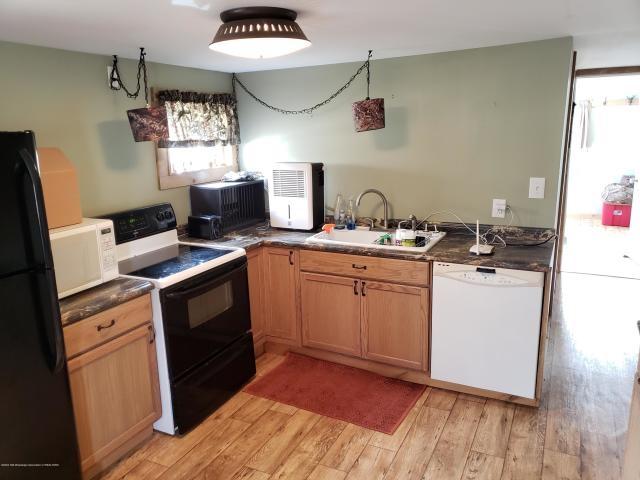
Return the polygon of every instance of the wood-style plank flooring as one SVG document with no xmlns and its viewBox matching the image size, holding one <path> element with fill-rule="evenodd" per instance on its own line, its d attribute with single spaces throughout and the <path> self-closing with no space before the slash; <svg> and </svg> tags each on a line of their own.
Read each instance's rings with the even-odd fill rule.
<svg viewBox="0 0 640 480">
<path fill-rule="evenodd" d="M 620 478 L 630 396 L 638 350 L 638 335 L 635 324 L 640 318 L 638 292 L 640 281 L 564 273 L 556 296 L 547 351 L 542 406 L 537 409 L 436 389 L 428 389 L 393 436 L 387 435 L 241 392 L 186 436 L 175 438 L 156 433 L 146 444 L 106 473 L 105 479 L 195 479 L 199 480 L 334 479 L 416 479 L 514 479 L 574 479 L 615 480 Z M 280 362 L 283 357 L 266 354 L 258 359 L 258 375 L 263 375 Z"/>
</svg>

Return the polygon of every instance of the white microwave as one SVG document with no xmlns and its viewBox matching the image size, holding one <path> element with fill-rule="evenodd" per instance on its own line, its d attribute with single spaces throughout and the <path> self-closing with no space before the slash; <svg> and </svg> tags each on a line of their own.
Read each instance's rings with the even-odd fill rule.
<svg viewBox="0 0 640 480">
<path fill-rule="evenodd" d="M 116 278 L 119 274 L 116 251 L 116 247 L 113 224 L 111 220 L 84 218 L 81 223 L 74 225 L 53 229 L 49 231 L 58 294 L 58 298 L 63 298 Z"/>
</svg>

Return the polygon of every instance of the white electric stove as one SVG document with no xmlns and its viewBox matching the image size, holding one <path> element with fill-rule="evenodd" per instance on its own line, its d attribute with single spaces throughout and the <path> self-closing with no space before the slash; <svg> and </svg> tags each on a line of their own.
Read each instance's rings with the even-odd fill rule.
<svg viewBox="0 0 640 480">
<path fill-rule="evenodd" d="M 255 373 L 255 360 L 252 340 L 246 267 L 246 252 L 240 248 L 218 247 L 178 241 L 175 216 L 171 204 L 161 204 L 117 213 L 106 216 L 114 222 L 119 272 L 122 276 L 149 280 L 155 287 L 151 293 L 162 409 L 162 416 L 154 425 L 154 429 L 170 434 L 182 434 L 194 427 L 243 386 Z"/>
</svg>

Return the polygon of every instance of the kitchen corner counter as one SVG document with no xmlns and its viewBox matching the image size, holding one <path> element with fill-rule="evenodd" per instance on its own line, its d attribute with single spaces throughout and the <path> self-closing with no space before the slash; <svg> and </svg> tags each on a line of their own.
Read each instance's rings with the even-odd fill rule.
<svg viewBox="0 0 640 480">
<path fill-rule="evenodd" d="M 153 284 L 149 281 L 121 277 L 90 289 L 60 300 L 61 319 L 62 327 L 66 326 L 133 299 L 141 296 L 153 289 Z"/>
<path fill-rule="evenodd" d="M 475 243 L 475 237 L 470 235 L 456 234 L 448 234 L 426 254 L 431 260 L 439 262 L 464 264 L 481 266 L 493 268 L 502 268 L 546 272 L 552 269 L 554 254 L 554 241 L 552 240 L 542 245 L 536 246 L 514 246 L 502 247 L 496 245 L 492 255 L 476 255 L 469 252 L 469 248 Z M 529 239 L 524 239 L 516 242 L 533 244 L 537 242 Z"/>
<path fill-rule="evenodd" d="M 475 236 L 449 232 L 442 240 L 426 253 L 418 253 L 376 249 L 353 246 L 319 244 L 309 243 L 304 240 L 315 232 L 303 232 L 274 229 L 262 230 L 251 227 L 235 232 L 231 232 L 216 240 L 204 240 L 187 236 L 180 237 L 181 241 L 206 244 L 222 247 L 239 247 L 248 250 L 262 246 L 270 246 L 342 253 L 419 261 L 431 261 L 466 264 L 497 268 L 506 268 L 545 272 L 551 270 L 554 252 L 554 241 L 552 240 L 540 246 L 511 246 L 504 248 L 496 246 L 492 255 L 479 256 L 469 253 L 469 247 L 475 243 Z M 537 243 L 533 239 L 528 238 L 516 241 L 518 243 Z"/>
</svg>

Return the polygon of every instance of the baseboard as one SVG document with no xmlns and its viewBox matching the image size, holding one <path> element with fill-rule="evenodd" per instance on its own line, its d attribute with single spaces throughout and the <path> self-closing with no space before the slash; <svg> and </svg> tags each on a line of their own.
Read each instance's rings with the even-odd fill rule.
<svg viewBox="0 0 640 480">
<path fill-rule="evenodd" d="M 400 379 L 414 383 L 427 384 L 428 377 L 425 372 L 411 370 L 406 368 L 388 365 L 373 361 L 352 357 L 338 353 L 305 347 L 300 347 L 279 343 L 267 341 L 265 344 L 265 351 L 282 355 L 289 351 L 332 362 L 350 366 L 373 372 L 387 377 Z"/>
</svg>

